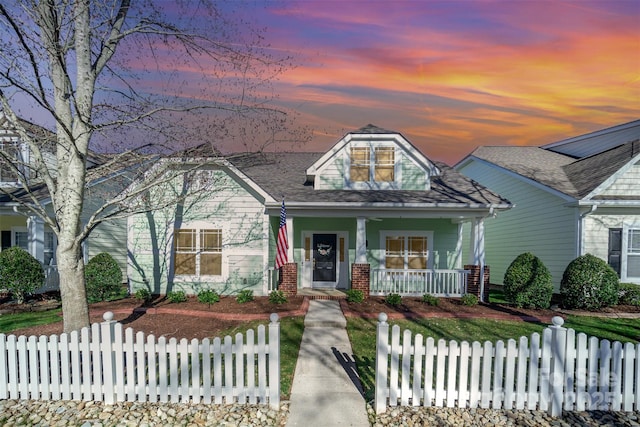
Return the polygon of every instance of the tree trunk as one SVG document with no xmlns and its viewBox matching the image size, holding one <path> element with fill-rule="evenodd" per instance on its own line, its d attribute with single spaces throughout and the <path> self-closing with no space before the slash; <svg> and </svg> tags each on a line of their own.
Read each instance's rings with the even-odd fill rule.
<svg viewBox="0 0 640 427">
<path fill-rule="evenodd" d="M 64 332 L 69 333 L 75 330 L 79 330 L 90 325 L 89 320 L 88 308 L 84 278 L 84 262 L 80 248 L 73 240 L 69 241 L 67 238 L 63 238 L 58 244 L 57 253 L 57 265 L 60 278 L 60 287 L 62 303 Z"/>
</svg>

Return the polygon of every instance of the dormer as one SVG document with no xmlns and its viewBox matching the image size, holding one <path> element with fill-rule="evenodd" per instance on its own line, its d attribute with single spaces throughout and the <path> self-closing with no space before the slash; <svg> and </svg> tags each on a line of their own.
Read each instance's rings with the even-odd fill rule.
<svg viewBox="0 0 640 427">
<path fill-rule="evenodd" d="M 313 185 L 315 190 L 410 190 L 425 191 L 430 189 L 431 177 L 441 174 L 439 169 L 416 148 L 398 132 L 385 130 L 370 124 L 356 131 L 348 133 L 306 171 L 307 182 Z"/>
</svg>

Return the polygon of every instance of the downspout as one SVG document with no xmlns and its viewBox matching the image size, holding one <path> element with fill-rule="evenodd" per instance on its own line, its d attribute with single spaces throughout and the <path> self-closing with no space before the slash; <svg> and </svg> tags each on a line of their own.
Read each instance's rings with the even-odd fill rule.
<svg viewBox="0 0 640 427">
<path fill-rule="evenodd" d="M 576 257 L 583 255 L 584 243 L 584 219 L 589 215 L 593 214 L 597 210 L 598 206 L 597 204 L 592 204 L 589 211 L 579 214 L 579 221 L 578 228 L 579 226 L 578 235 L 578 245 Z"/>
</svg>

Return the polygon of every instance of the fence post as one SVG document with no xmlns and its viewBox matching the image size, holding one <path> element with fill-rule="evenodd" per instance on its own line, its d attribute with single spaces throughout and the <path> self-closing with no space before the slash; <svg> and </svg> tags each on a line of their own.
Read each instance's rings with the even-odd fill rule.
<svg viewBox="0 0 640 427">
<path fill-rule="evenodd" d="M 279 409 L 280 397 L 280 328 L 279 317 L 277 313 L 273 313 L 270 315 L 269 334 L 269 404 L 272 409 L 277 410 Z"/>
<path fill-rule="evenodd" d="M 387 405 L 387 372 L 389 349 L 389 325 L 387 322 L 388 317 L 386 313 L 380 313 L 378 317 L 379 322 L 377 328 L 376 346 L 375 373 L 375 398 L 374 403 L 376 415 L 385 412 Z"/>
<path fill-rule="evenodd" d="M 553 316 L 552 321 L 553 325 L 549 326 L 552 332 L 551 342 L 552 360 L 549 374 L 550 394 L 549 414 L 554 417 L 562 416 L 562 410 L 564 398 L 564 388 L 566 373 L 565 374 L 566 344 L 567 332 L 566 328 L 562 327 L 564 320 L 561 316 Z"/>
<path fill-rule="evenodd" d="M 107 404 L 113 404 L 114 402 L 116 377 L 117 373 L 115 372 L 113 346 L 114 340 L 114 326 L 116 322 L 113 319 L 114 316 L 112 312 L 108 311 L 103 314 L 104 322 L 101 322 L 100 345 L 102 356 L 102 366 L 94 366 L 94 369 L 102 369 L 104 402 Z"/>
</svg>

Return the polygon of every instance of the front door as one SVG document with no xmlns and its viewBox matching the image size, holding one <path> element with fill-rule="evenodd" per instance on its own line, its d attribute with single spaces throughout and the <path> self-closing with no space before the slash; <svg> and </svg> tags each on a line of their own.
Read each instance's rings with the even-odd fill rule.
<svg viewBox="0 0 640 427">
<path fill-rule="evenodd" d="M 331 282 L 331 285 L 335 284 L 336 280 L 336 265 L 337 243 L 336 234 L 313 234 L 313 242 L 312 246 L 313 250 L 313 282 Z"/>
</svg>

